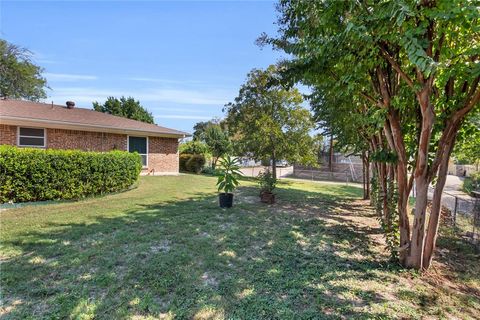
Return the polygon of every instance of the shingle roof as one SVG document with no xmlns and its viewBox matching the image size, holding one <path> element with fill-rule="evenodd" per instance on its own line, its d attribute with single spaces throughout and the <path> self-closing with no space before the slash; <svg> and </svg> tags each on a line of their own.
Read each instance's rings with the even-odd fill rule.
<svg viewBox="0 0 480 320">
<path fill-rule="evenodd" d="M 112 115 L 88 109 L 76 107 L 69 109 L 65 106 L 19 100 L 13 100 L 7 99 L 5 100 L 0 100 L 0 123 L 10 120 L 38 121 L 43 123 L 58 124 L 63 124 L 81 128 L 83 126 L 92 130 L 103 132 L 109 132 L 113 130 L 120 131 L 132 131 L 149 135 L 162 135 L 184 137 L 190 134 L 172 129 Z"/>
</svg>

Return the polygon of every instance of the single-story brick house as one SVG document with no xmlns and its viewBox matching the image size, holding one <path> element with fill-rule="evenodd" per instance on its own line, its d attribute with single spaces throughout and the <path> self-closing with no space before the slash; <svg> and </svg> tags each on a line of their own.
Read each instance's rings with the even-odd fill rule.
<svg viewBox="0 0 480 320">
<path fill-rule="evenodd" d="M 187 133 L 180 131 L 104 113 L 82 108 L 76 108 L 74 102 L 68 102 L 66 106 L 18 100 L 5 99 L 0 101 L 0 145 L 13 145 L 21 147 L 28 147 L 62 149 L 72 149 L 101 152 L 113 150 L 127 150 L 131 152 L 138 152 L 142 157 L 144 168 L 142 173 L 155 174 L 177 174 L 179 169 L 178 160 L 178 149 L 179 139 L 186 137 Z"/>
</svg>

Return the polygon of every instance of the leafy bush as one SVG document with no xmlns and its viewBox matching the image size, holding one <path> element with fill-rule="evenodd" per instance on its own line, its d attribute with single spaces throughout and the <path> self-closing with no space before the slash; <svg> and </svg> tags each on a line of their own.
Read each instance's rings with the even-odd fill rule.
<svg viewBox="0 0 480 320">
<path fill-rule="evenodd" d="M 480 191 L 480 172 L 478 172 L 473 174 L 469 177 L 466 177 L 463 183 L 463 190 L 468 193 L 470 193 L 473 191 Z"/>
<path fill-rule="evenodd" d="M 207 166 L 203 168 L 202 172 L 203 174 L 216 176 L 220 174 L 220 171 L 217 169 L 213 169 L 211 166 Z"/>
<path fill-rule="evenodd" d="M 183 153 L 185 154 L 179 154 L 179 170 L 183 172 L 187 172 L 188 171 L 186 165 L 187 161 L 192 157 L 192 154 Z"/>
<path fill-rule="evenodd" d="M 205 156 L 201 154 L 193 154 L 188 160 L 185 165 L 188 172 L 199 173 L 201 172 L 206 162 Z"/>
<path fill-rule="evenodd" d="M 272 193 L 276 186 L 277 181 L 273 176 L 273 175 L 270 170 L 267 169 L 259 174 L 258 177 L 258 182 L 261 190 L 259 191 L 264 192 Z"/>
<path fill-rule="evenodd" d="M 198 141 L 188 141 L 179 145 L 179 153 L 182 154 L 201 154 L 206 155 L 209 151 L 208 147 L 205 143 Z"/>
<path fill-rule="evenodd" d="M 76 199 L 91 195 L 95 195 L 124 190 L 137 181 L 141 168 L 141 159 L 138 154 L 121 151 L 113 151 L 105 153 L 87 152 L 72 150 L 45 150 L 29 148 L 18 148 L 10 146 L 0 146 L 0 203 L 12 201 L 18 202 L 64 199 Z"/>
<path fill-rule="evenodd" d="M 187 172 L 200 173 L 204 167 L 204 166 L 206 162 L 205 156 L 201 154 L 180 154 L 179 159 L 179 167 L 180 171 Z"/>
</svg>

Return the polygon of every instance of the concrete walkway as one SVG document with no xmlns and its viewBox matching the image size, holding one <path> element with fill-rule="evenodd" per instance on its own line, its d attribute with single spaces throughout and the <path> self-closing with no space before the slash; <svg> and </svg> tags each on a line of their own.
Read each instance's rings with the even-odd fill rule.
<svg viewBox="0 0 480 320">
<path fill-rule="evenodd" d="M 473 214 L 476 209 L 476 199 L 465 193 L 462 189 L 464 178 L 452 175 L 448 175 L 447 178 L 442 196 L 442 205 L 453 211 L 457 210 L 457 213 L 470 215 Z M 429 200 L 433 198 L 434 187 L 430 185 L 428 194 Z"/>
<path fill-rule="evenodd" d="M 444 191 L 448 191 L 446 192 L 453 191 L 462 191 L 463 182 L 465 178 L 452 175 L 448 175 L 444 189 Z"/>
</svg>

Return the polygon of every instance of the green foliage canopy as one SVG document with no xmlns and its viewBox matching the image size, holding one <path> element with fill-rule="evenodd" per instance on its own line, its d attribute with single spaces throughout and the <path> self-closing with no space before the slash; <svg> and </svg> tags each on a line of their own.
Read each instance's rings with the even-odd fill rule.
<svg viewBox="0 0 480 320">
<path fill-rule="evenodd" d="M 222 123 L 223 122 L 218 119 L 214 118 L 214 119 L 206 121 L 201 121 L 196 123 L 193 128 L 193 137 L 192 135 L 193 140 L 204 141 L 205 141 L 205 137 L 204 136 L 207 129 L 209 127 L 213 125 L 219 125 L 223 128 Z"/>
<path fill-rule="evenodd" d="M 154 120 L 153 115 L 144 108 L 140 103 L 140 102 L 131 97 L 126 98 L 122 96 L 120 99 L 113 97 L 108 97 L 106 101 L 102 104 L 97 102 L 93 102 L 93 108 L 97 111 L 106 113 L 131 119 L 153 124 Z"/>
<path fill-rule="evenodd" d="M 43 69 L 33 63 L 31 59 L 32 53 L 26 49 L 7 42 L 0 38 L 0 97 L 37 101 L 47 97 L 45 90 L 47 83 L 46 79 L 42 75 Z"/>
<path fill-rule="evenodd" d="M 213 168 L 215 167 L 216 161 L 219 157 L 221 157 L 225 155 L 231 151 L 231 145 L 230 140 L 227 133 L 218 125 L 210 125 L 205 131 L 204 136 L 204 140 L 211 154 L 214 158 L 214 161 L 212 163 Z"/>
<path fill-rule="evenodd" d="M 469 113 L 479 108 L 480 96 L 480 12 L 477 1 L 443 0 L 365 2 L 352 0 L 336 1 L 281 0 L 279 4 L 279 38 L 269 38 L 265 35 L 260 38 L 261 44 L 269 43 L 291 55 L 292 59 L 286 62 L 286 79 L 300 81 L 314 88 L 311 101 L 317 120 L 336 136 L 341 143 L 351 144 L 362 151 L 366 148 L 379 154 L 389 154 L 389 179 L 386 174 L 385 162 L 377 166 L 381 175 L 381 185 L 385 190 L 387 180 L 396 182 L 400 233 L 400 247 L 409 249 L 402 251 L 402 263 L 420 269 L 429 268 L 437 234 L 442 191 L 445 184 L 448 162 L 457 138 L 465 128 L 464 120 Z M 412 233 L 408 219 L 408 197 L 414 181 L 418 191 Z M 433 180 L 437 181 L 427 228 L 425 230 L 428 186 Z"/>
<path fill-rule="evenodd" d="M 309 111 L 302 107 L 303 97 L 296 88 L 288 89 L 281 84 L 277 66 L 271 65 L 266 70 L 254 69 L 248 75 L 246 83 L 241 86 L 239 93 L 233 102 L 226 105 L 227 117 L 226 121 L 236 150 L 239 154 L 252 156 L 256 160 L 267 158 L 274 160 L 284 159 L 292 163 L 305 163 L 312 164 L 316 162 L 313 147 L 313 140 L 309 132 L 314 128 L 312 119 Z"/>
<path fill-rule="evenodd" d="M 465 121 L 464 125 L 459 133 L 459 137 L 453 153 L 455 158 L 459 163 L 464 164 L 470 164 L 478 166 L 480 165 L 480 107 L 475 114 L 471 114 Z"/>
<path fill-rule="evenodd" d="M 207 145 L 203 142 L 199 141 L 191 140 L 180 144 L 179 147 L 179 153 L 182 154 L 202 154 L 204 155 L 209 154 L 209 150 Z"/>
</svg>

